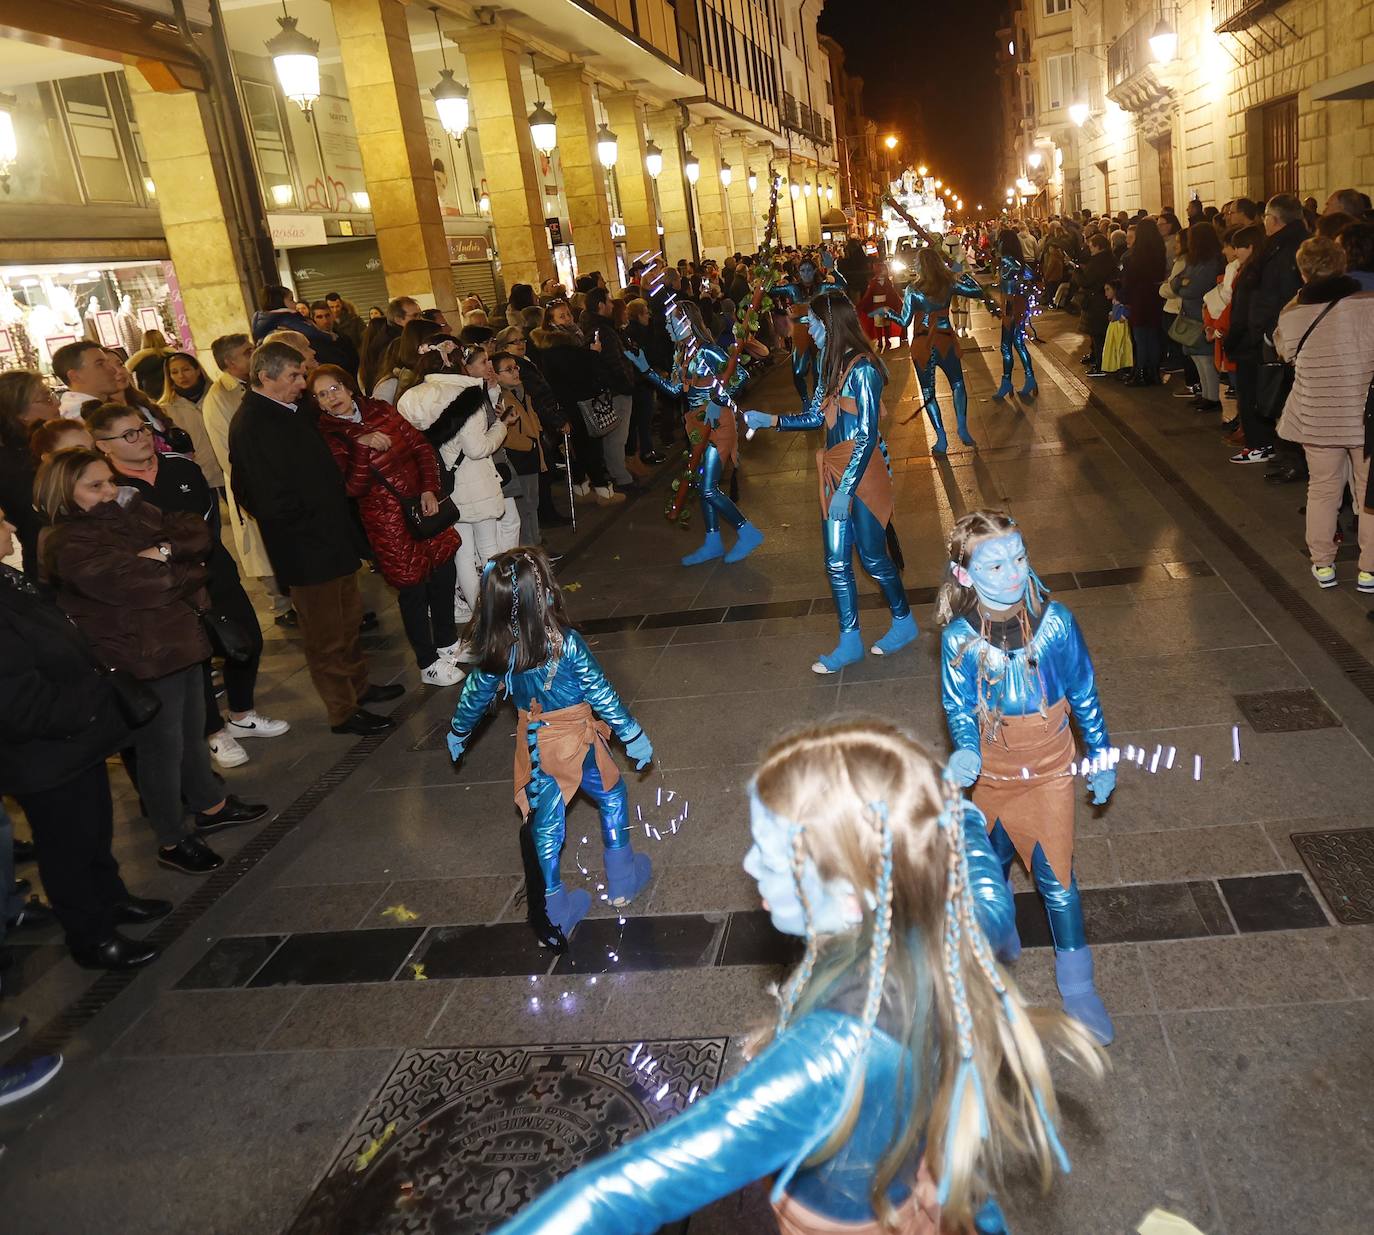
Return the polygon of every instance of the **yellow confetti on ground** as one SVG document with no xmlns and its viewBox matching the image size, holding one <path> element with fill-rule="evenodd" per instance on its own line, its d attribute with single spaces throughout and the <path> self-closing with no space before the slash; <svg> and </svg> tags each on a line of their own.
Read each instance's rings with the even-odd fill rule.
<svg viewBox="0 0 1374 1235">
<path fill-rule="evenodd" d="M 401 903 L 388 907 L 382 911 L 381 916 L 391 919 L 398 923 L 406 923 L 418 920 L 419 914 L 410 910 Z"/>
<path fill-rule="evenodd" d="M 355 1171 L 359 1173 L 365 1171 L 388 1141 L 393 1137 L 396 1131 L 397 1125 L 394 1121 L 387 1125 L 381 1137 L 372 1141 L 364 1151 L 359 1154 L 355 1162 Z"/>
<path fill-rule="evenodd" d="M 425 972 L 425 967 L 423 963 L 412 963 L 410 966 L 413 975 L 413 979 L 417 981 L 428 980 L 428 976 Z"/>
<path fill-rule="evenodd" d="M 1199 1229 L 1183 1218 L 1159 1208 L 1154 1208 L 1137 1228 L 1139 1235 L 1204 1235 Z"/>
<path fill-rule="evenodd" d="M 573 592 L 581 589 L 582 585 L 580 582 L 571 582 L 563 585 L 563 590 L 567 592 Z"/>
</svg>

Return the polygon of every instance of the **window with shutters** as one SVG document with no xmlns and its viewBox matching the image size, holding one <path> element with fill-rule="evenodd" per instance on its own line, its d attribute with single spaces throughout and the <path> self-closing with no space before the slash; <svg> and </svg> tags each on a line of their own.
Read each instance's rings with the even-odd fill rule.
<svg viewBox="0 0 1374 1235">
<path fill-rule="evenodd" d="M 1298 101 L 1295 95 L 1265 105 L 1261 110 L 1261 126 L 1263 150 L 1264 194 L 1266 198 L 1282 193 L 1295 195 L 1298 191 Z"/>
<path fill-rule="evenodd" d="M 1074 62 L 1074 55 L 1071 53 L 1048 56 L 1045 62 L 1044 103 L 1046 111 L 1068 107 L 1073 101 L 1075 85 Z"/>
</svg>

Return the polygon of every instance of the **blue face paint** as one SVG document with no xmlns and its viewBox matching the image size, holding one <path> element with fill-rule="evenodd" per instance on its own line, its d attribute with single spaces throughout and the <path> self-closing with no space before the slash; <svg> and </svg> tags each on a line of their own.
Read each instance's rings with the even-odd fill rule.
<svg viewBox="0 0 1374 1235">
<path fill-rule="evenodd" d="M 799 279 L 806 284 L 812 283 L 817 279 L 818 273 L 817 267 L 812 262 L 802 262 L 798 268 Z"/>
<path fill-rule="evenodd" d="M 973 550 L 966 568 L 979 598 L 987 606 L 994 609 L 1009 609 L 1021 602 L 1026 596 L 1030 567 L 1022 538 L 1019 532 L 1012 532 L 980 543 Z"/>
<path fill-rule="evenodd" d="M 782 933 L 805 937 L 807 931 L 806 916 L 797 890 L 793 869 L 793 838 L 796 825 L 775 815 L 751 792 L 751 831 L 754 841 L 744 860 L 744 870 L 755 880 L 775 928 Z M 802 872 L 802 888 L 811 911 L 811 929 L 817 935 L 836 934 L 851 928 L 859 919 L 853 887 L 846 881 L 838 878 L 823 884 L 813 860 L 807 857 Z"/>
<path fill-rule="evenodd" d="M 806 319 L 808 330 L 818 349 L 822 349 L 825 343 L 826 333 L 825 327 L 816 314 L 810 312 Z"/>
</svg>

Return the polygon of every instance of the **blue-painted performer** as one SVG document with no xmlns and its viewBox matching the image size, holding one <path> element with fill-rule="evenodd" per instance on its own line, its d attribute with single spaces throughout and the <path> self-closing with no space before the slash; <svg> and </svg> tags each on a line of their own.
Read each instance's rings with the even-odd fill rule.
<svg viewBox="0 0 1374 1235">
<path fill-rule="evenodd" d="M 1083 1029 L 1057 1012 L 1029 1008 L 995 963 L 993 951 L 1014 927 L 1014 911 L 980 816 L 911 737 L 885 722 L 843 720 L 805 729 L 774 743 L 751 784 L 752 846 L 745 860 L 777 930 L 805 939 L 805 953 L 780 993 L 777 1024 L 751 1044 L 754 1056 L 736 1077 L 653 1130 L 567 1176 L 497 1230 L 499 1235 L 648 1235 L 759 1179 L 772 1178 L 771 1198 L 782 1235 L 936 1235 L 940 1231 L 1003 1235 L 1008 1229 L 987 1180 L 1019 1159 L 1038 1169 L 1047 1186 L 1055 1163 L 1069 1168 L 1059 1139 L 1047 1046 L 1100 1075 L 1102 1058 Z"/>
<path fill-rule="evenodd" d="M 814 384 L 819 378 L 819 352 L 807 328 L 807 306 L 814 297 L 836 290 L 847 291 L 848 283 L 838 269 L 832 268 L 824 273 L 813 254 L 807 253 L 799 262 L 796 281 L 777 285 L 769 290 L 775 301 L 784 298 L 789 301 L 788 314 L 791 327 L 792 361 L 794 384 L 801 399 L 803 410 L 810 403 Z"/>
<path fill-rule="evenodd" d="M 877 655 L 891 655 L 915 640 L 919 632 L 900 575 L 900 558 L 891 529 L 893 494 L 887 450 L 879 429 L 886 370 L 862 331 L 855 308 L 843 293 L 831 292 L 811 300 L 806 322 L 821 358 L 820 379 L 807 410 L 781 417 L 752 410 L 744 414 L 750 428 L 774 427 L 784 431 L 825 428 L 825 446 L 817 452 L 826 570 L 839 619 L 840 639 L 835 649 L 819 656 L 812 668 L 817 674 L 829 674 L 863 659 L 864 649 L 859 627 L 857 590 L 852 558 L 856 548 L 865 568 L 880 587 L 892 613 L 892 627 L 871 649 Z"/>
<path fill-rule="evenodd" d="M 1026 263 L 1019 236 L 1011 228 L 1002 228 L 998 238 L 998 289 L 1002 297 L 1001 320 L 1001 352 L 1003 364 L 1002 382 L 993 398 L 1000 400 L 1012 393 L 1013 354 L 1020 358 L 1025 379 L 1020 395 L 1025 398 L 1034 398 L 1038 393 L 1038 386 L 1032 363 L 1027 340 L 1030 320 L 1030 295 L 1035 276 Z"/>
<path fill-rule="evenodd" d="M 546 555 L 538 548 L 520 547 L 495 556 L 484 566 L 477 612 L 469 639 L 476 666 L 469 671 L 446 738 L 450 754 L 456 762 L 502 686 L 518 712 L 514 773 L 515 800 L 525 821 L 521 831 L 529 922 L 544 945 L 562 952 L 568 935 L 590 908 L 589 892 L 567 889 L 560 878 L 560 858 L 565 836 L 565 807 L 580 789 L 596 803 L 600 814 L 608 899 L 612 905 L 627 905 L 651 878 L 651 859 L 633 850 L 628 836 L 626 788 L 608 747 L 612 731 L 642 771 L 654 757 L 649 738 L 621 700 L 579 633 L 572 627 Z"/>
<path fill-rule="evenodd" d="M 937 397 L 936 370 L 943 370 L 951 388 L 959 439 L 966 445 L 975 445 L 967 424 L 968 396 L 962 367 L 959 338 L 952 324 L 951 307 L 956 298 L 977 299 L 997 310 L 986 291 L 971 274 L 956 274 L 940 253 L 928 244 L 917 253 L 917 276 L 906 287 L 900 312 L 880 308 L 871 315 L 876 319 L 892 319 L 906 329 L 921 315 L 909 349 L 921 387 L 926 413 L 937 436 L 931 452 L 940 455 L 947 451 L 947 438 Z"/>
<path fill-rule="evenodd" d="M 1094 986 L 1093 958 L 1085 936 L 1081 904 L 1073 868 L 1075 781 L 1071 767 L 1076 761 L 1070 717 L 1076 722 L 1093 769 L 1086 780 L 1095 805 L 1106 804 L 1115 787 L 1116 773 L 1109 760 L 1110 740 L 1097 689 L 1091 656 L 1073 614 L 1058 601 L 1046 601 L 1047 591 L 1031 567 L 1015 521 L 1001 512 L 979 510 L 961 517 L 953 527 L 948 545 L 950 575 L 937 597 L 937 620 L 945 625 L 942 641 L 942 699 L 954 748 L 948 770 L 959 783 L 973 787 L 972 799 L 990 822 L 992 843 L 1008 875 L 1017 855 L 1031 874 L 1046 909 L 1054 942 L 1057 982 L 1065 1011 L 1085 1025 L 1104 1046 L 1113 1039 L 1112 1021 Z M 1021 948 L 1016 940 L 1002 959 L 1013 960 Z"/>
<path fill-rule="evenodd" d="M 722 406 L 718 383 L 725 384 L 727 395 L 740 387 L 748 375 L 743 367 L 732 366 L 730 356 L 713 342 L 694 303 L 675 299 L 666 312 L 667 324 L 676 345 L 671 375 L 666 378 L 650 369 L 647 358 L 640 352 L 625 352 L 632 364 L 670 397 L 686 396 L 685 424 L 689 443 L 689 466 L 698 481 L 705 537 L 701 547 L 680 559 L 686 567 L 722 558 L 728 563 L 740 562 L 762 543 L 765 535 L 749 522 L 721 486 L 738 462 L 738 435 L 734 409 Z M 737 540 L 727 553 L 720 531 L 721 520 L 736 528 Z M 680 490 L 672 507 L 679 510 L 687 495 Z M 687 485 L 687 477 L 681 478 L 680 485 Z"/>
</svg>

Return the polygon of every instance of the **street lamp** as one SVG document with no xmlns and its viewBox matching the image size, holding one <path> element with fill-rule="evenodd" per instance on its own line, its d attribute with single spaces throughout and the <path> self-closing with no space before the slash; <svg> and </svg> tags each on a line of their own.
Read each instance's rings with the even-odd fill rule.
<svg viewBox="0 0 1374 1235">
<path fill-rule="evenodd" d="M 466 86 L 456 81 L 452 70 L 448 67 L 438 7 L 432 6 L 443 66 L 439 81 L 430 91 L 443 129 L 454 139 L 461 140 L 469 126 L 470 116 L 469 92 Z"/>
<path fill-rule="evenodd" d="M 917 169 L 917 174 L 924 179 L 928 174 L 928 167 L 922 163 Z"/>
<path fill-rule="evenodd" d="M 1028 165 L 1032 170 L 1036 170 L 1040 168 L 1043 162 L 1043 155 L 1037 150 L 1031 152 L 1027 158 Z"/>
<path fill-rule="evenodd" d="M 556 116 L 547 108 L 542 98 L 537 98 L 535 106 L 528 118 L 533 144 L 546 157 L 551 155 L 557 144 Z M 533 54 L 531 52 L 531 61 L 532 75 L 537 79 Z"/>
<path fill-rule="evenodd" d="M 1083 127 L 1090 115 L 1090 107 L 1088 103 L 1080 100 L 1072 104 L 1068 109 L 1069 117 L 1076 127 Z"/>
<path fill-rule="evenodd" d="M 283 94 L 298 105 L 302 111 L 309 112 L 320 94 L 319 59 L 319 40 L 308 37 L 297 29 L 297 20 L 288 14 L 283 0 L 283 16 L 276 19 L 282 29 L 264 44 L 271 57 Z"/>
<path fill-rule="evenodd" d="M 694 186 L 698 183 L 700 175 L 700 164 L 698 158 L 693 154 L 689 154 L 684 162 L 684 172 L 689 183 Z"/>
<path fill-rule="evenodd" d="M 754 170 L 750 168 L 747 173 L 747 177 L 746 181 L 749 192 L 752 194 L 756 192 L 758 185 L 758 176 Z"/>
<path fill-rule="evenodd" d="M 934 182 L 935 189 L 941 188 L 943 183 L 941 179 L 937 178 Z"/>
<path fill-rule="evenodd" d="M 794 201 L 800 198 L 801 192 L 801 186 L 794 180 L 792 180 L 789 186 L 791 196 Z"/>
<path fill-rule="evenodd" d="M 730 164 L 722 158 L 719 175 L 722 186 L 727 188 L 731 185 L 733 177 L 733 172 Z"/>
<path fill-rule="evenodd" d="M 884 138 L 884 144 L 889 151 L 895 150 L 898 144 L 898 139 L 895 135 L 889 134 Z"/>
<path fill-rule="evenodd" d="M 812 193 L 812 182 L 807 178 L 804 182 L 803 189 L 804 195 L 809 198 Z"/>
<path fill-rule="evenodd" d="M 825 190 L 827 201 L 834 201 L 834 189 L 833 185 L 827 185 Z"/>
<path fill-rule="evenodd" d="M 596 136 L 596 145 L 598 160 L 605 169 L 609 170 L 615 166 L 618 158 L 618 137 L 604 121 L 598 128 Z"/>
<path fill-rule="evenodd" d="M 661 173 L 663 166 L 663 152 L 651 138 L 645 148 L 645 169 L 651 178 L 656 180 Z"/>
<path fill-rule="evenodd" d="M 1176 29 L 1167 17 L 1162 16 L 1149 40 L 1154 60 L 1161 65 L 1171 63 L 1177 55 L 1178 37 Z"/>
</svg>

